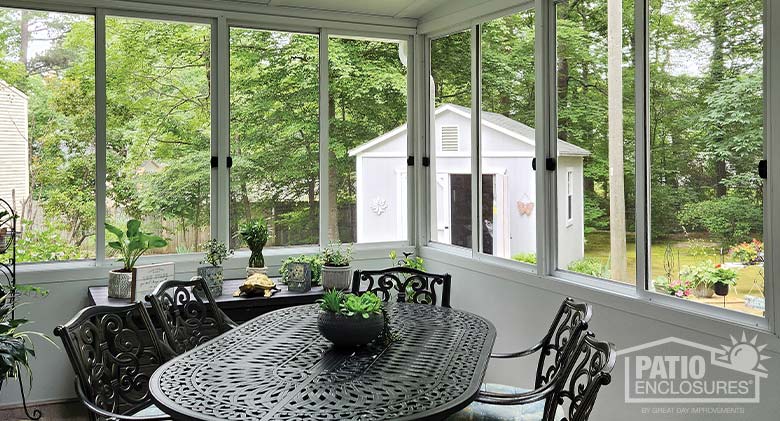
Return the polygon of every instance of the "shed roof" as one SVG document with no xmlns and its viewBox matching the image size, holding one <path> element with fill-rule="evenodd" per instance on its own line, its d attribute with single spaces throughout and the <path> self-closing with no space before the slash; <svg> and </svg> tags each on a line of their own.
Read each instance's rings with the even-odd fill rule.
<svg viewBox="0 0 780 421">
<path fill-rule="evenodd" d="M 482 123 L 486 126 L 492 126 L 497 129 L 527 140 L 533 142 L 535 138 L 535 129 L 508 117 L 497 113 L 482 111 Z M 381 135 L 349 151 L 350 156 L 356 155 L 381 143 L 389 139 L 397 134 L 406 130 L 406 124 L 403 125 Z M 558 154 L 564 156 L 590 156 L 590 151 L 565 141 L 558 139 Z M 445 110 L 450 109 L 470 119 L 471 113 L 470 108 L 448 103 L 436 107 L 435 114 L 438 114 Z"/>
<path fill-rule="evenodd" d="M 7 89 L 21 98 L 27 100 L 27 95 L 21 91 L 4 81 L 4 80 L 0 79 L 0 89 Z"/>
</svg>

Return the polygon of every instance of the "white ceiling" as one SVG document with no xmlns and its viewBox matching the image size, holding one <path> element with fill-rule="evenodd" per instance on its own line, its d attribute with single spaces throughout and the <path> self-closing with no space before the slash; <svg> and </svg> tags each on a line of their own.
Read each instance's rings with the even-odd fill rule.
<svg viewBox="0 0 780 421">
<path fill-rule="evenodd" d="M 396 18 L 410 18 L 417 19 L 441 7 L 453 2 L 453 0 L 238 0 L 238 2 L 263 5 L 292 7 L 317 10 L 355 13 Z M 486 0 L 469 0 L 465 3 L 479 4 Z M 464 3 L 460 1 L 456 3 Z"/>
</svg>

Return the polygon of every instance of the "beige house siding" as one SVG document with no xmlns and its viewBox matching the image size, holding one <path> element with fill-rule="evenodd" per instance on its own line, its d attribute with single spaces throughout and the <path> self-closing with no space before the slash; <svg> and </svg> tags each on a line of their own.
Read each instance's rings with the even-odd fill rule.
<svg viewBox="0 0 780 421">
<path fill-rule="evenodd" d="M 15 200 L 14 206 L 18 208 L 29 195 L 28 139 L 28 100 L 25 94 L 4 82 L 0 79 L 0 197 L 11 203 L 12 196 Z"/>
</svg>

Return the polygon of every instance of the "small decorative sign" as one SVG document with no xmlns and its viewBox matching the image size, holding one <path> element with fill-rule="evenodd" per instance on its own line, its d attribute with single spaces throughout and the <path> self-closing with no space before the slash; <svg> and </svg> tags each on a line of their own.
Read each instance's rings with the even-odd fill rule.
<svg viewBox="0 0 780 421">
<path fill-rule="evenodd" d="M 148 294 L 152 293 L 157 286 L 162 282 L 169 280 L 173 280 L 175 276 L 175 267 L 173 262 L 139 266 L 133 268 L 133 272 L 131 300 L 135 302 L 140 301 Z"/>
<path fill-rule="evenodd" d="M 288 265 L 287 279 L 286 280 L 288 286 L 288 290 L 292 292 L 307 292 L 311 290 L 311 266 L 309 263 L 301 262 L 293 262 Z"/>
</svg>

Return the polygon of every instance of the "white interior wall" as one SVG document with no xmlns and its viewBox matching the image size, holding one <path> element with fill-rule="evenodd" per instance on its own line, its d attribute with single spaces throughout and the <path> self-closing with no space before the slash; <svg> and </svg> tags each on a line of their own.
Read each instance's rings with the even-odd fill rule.
<svg viewBox="0 0 780 421">
<path fill-rule="evenodd" d="M 427 270 L 434 272 L 448 272 L 453 276 L 452 304 L 454 308 L 479 314 L 492 322 L 497 328 L 497 339 L 494 352 L 510 352 L 529 348 L 545 334 L 558 307 L 566 295 L 535 286 L 533 276 L 519 272 L 506 276 L 507 271 L 478 270 L 470 259 L 457 257 L 424 246 L 420 254 L 425 260 Z M 780 353 L 763 351 L 772 358 L 764 362 L 770 376 L 761 382 L 761 404 L 725 405 L 703 405 L 744 408 L 744 415 L 687 415 L 667 414 L 641 415 L 642 407 L 664 407 L 668 405 L 624 404 L 624 376 L 623 365 L 619 359 L 613 374 L 613 382 L 600 392 L 591 419 L 601 421 L 623 421 L 635 419 L 703 421 L 729 420 L 773 421 L 779 419 L 780 401 Z M 594 314 L 590 327 L 599 338 L 613 342 L 619 350 L 667 337 L 673 336 L 717 347 L 728 343 L 728 335 L 741 336 L 741 328 L 723 322 L 721 336 L 710 335 L 685 326 L 685 318 L 678 324 L 666 323 L 606 304 L 594 304 Z M 528 387 L 533 385 L 537 361 L 535 356 L 517 360 L 491 361 L 485 381 Z M 576 290 L 572 290 L 572 297 L 577 298 Z M 524 283 L 517 282 L 526 278 Z"/>
</svg>

